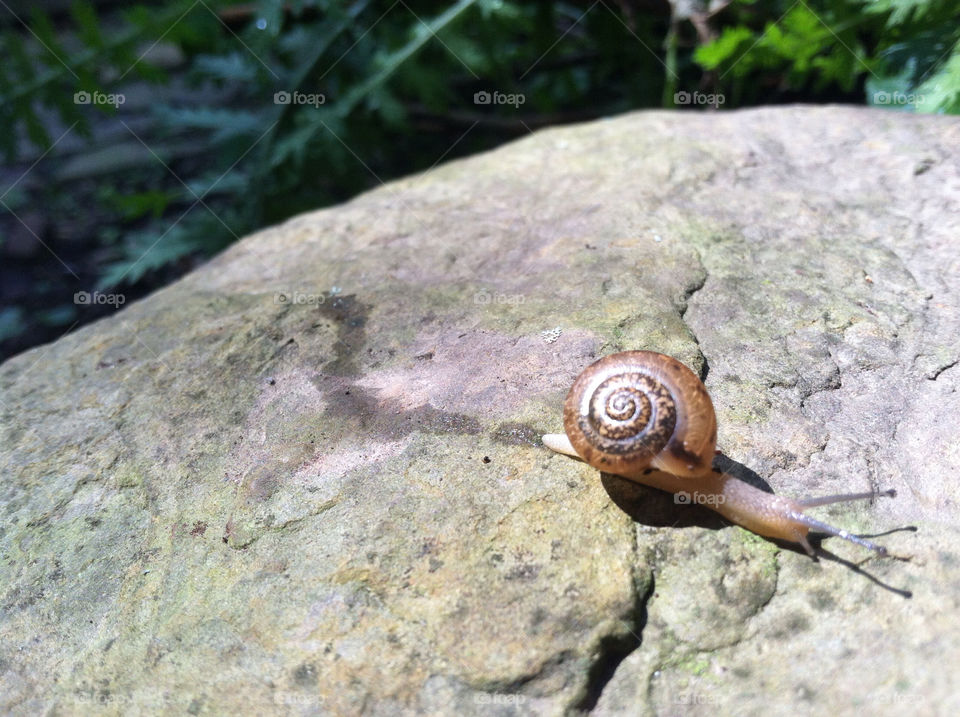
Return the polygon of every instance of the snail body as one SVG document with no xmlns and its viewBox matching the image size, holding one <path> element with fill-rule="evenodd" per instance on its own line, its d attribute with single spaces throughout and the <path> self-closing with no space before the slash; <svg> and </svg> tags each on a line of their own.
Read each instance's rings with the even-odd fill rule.
<svg viewBox="0 0 960 717">
<path fill-rule="evenodd" d="M 811 557 L 815 554 L 807 538 L 810 529 L 844 538 L 885 555 L 883 547 L 804 515 L 805 508 L 837 502 L 895 495 L 894 491 L 829 496 L 806 500 L 796 500 L 767 493 L 711 466 L 716 452 L 717 425 L 713 405 L 706 388 L 694 372 L 674 358 L 652 351 L 628 351 L 607 356 L 590 365 L 577 377 L 565 400 L 563 418 L 565 434 L 550 434 L 543 437 L 544 444 L 555 451 L 577 457 L 597 469 L 669 492 L 686 494 L 687 502 L 701 503 L 759 535 L 800 543 Z"/>
</svg>

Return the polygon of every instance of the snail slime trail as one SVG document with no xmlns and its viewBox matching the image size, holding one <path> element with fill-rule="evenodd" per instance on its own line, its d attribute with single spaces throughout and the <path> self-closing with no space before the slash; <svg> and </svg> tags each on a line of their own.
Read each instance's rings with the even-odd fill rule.
<svg viewBox="0 0 960 717">
<path fill-rule="evenodd" d="M 894 490 L 837 495 L 797 500 L 767 493 L 724 472 L 711 468 L 716 449 L 717 427 L 712 401 L 700 378 L 683 363 L 667 355 L 649 351 L 628 351 L 607 356 L 590 365 L 578 376 L 566 398 L 563 411 L 564 434 L 547 434 L 542 443 L 552 450 L 584 460 L 594 468 L 672 493 L 683 492 L 734 522 L 762 536 L 800 543 L 810 556 L 816 555 L 806 536 L 812 530 L 843 538 L 886 556 L 886 548 L 805 515 L 804 509 L 839 502 L 896 496 Z"/>
</svg>

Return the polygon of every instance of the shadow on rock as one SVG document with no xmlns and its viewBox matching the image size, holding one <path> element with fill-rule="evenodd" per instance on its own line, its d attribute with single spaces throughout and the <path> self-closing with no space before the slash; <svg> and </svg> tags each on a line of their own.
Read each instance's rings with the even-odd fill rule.
<svg viewBox="0 0 960 717">
<path fill-rule="evenodd" d="M 653 527 L 680 527 L 697 526 L 716 530 L 731 523 L 708 507 L 680 502 L 676 495 L 611 474 L 601 473 L 601 482 L 613 502 L 636 522 Z M 754 471 L 722 454 L 718 454 L 713 461 L 714 468 L 721 470 L 766 492 L 773 492 L 768 484 Z"/>
</svg>

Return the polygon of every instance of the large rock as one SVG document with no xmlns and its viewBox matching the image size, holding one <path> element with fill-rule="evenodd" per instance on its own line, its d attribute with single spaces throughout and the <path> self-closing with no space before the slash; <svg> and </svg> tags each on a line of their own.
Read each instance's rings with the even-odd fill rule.
<svg viewBox="0 0 960 717">
<path fill-rule="evenodd" d="M 597 714 L 957 714 L 960 706 L 953 666 L 960 663 L 959 396 L 960 129 L 955 119 L 836 107 L 799 107 L 712 114 L 652 112 L 546 131 L 257 233 L 166 290 L 1 366 L 0 710 L 20 714 L 554 714 L 592 708 Z M 560 405 L 575 375 L 597 355 L 628 348 L 660 349 L 705 372 L 718 411 L 720 448 L 781 493 L 801 496 L 894 487 L 896 500 L 818 508 L 816 515 L 869 534 L 907 560 L 872 558 L 857 546 L 829 539 L 819 562 L 692 508 L 543 449 L 538 435 L 561 428 Z"/>
</svg>

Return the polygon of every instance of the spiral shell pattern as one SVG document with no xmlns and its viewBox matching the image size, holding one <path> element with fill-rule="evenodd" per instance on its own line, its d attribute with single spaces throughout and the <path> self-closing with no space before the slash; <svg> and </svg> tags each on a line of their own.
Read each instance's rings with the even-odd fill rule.
<svg viewBox="0 0 960 717">
<path fill-rule="evenodd" d="M 712 403 L 699 377 L 680 362 L 670 356 L 648 351 L 629 351 L 601 358 L 581 373 L 568 394 L 564 409 L 564 429 L 576 453 L 591 465 L 605 471 L 628 477 L 638 476 L 651 466 L 677 475 L 694 476 L 710 470 L 716 441 L 716 422 Z"/>
<path fill-rule="evenodd" d="M 603 452 L 631 459 L 644 455 L 654 456 L 665 447 L 676 426 L 676 408 L 668 389 L 652 377 L 642 373 L 631 372 L 613 375 L 597 386 L 589 400 L 589 411 L 580 416 L 580 428 L 584 433 L 593 437 L 594 446 Z"/>
</svg>

